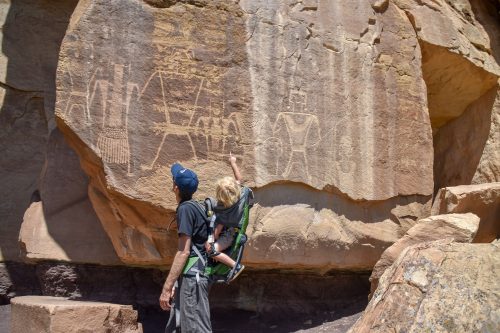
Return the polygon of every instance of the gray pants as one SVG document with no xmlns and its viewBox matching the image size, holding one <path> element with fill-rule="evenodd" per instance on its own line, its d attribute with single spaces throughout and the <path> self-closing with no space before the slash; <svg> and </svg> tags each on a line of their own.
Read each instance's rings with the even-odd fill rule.
<svg viewBox="0 0 500 333">
<path fill-rule="evenodd" d="M 167 325 L 165 329 L 165 333 L 212 333 L 210 318 L 210 312 L 208 299 L 209 283 L 208 278 L 201 276 L 198 283 L 195 276 L 181 276 L 178 281 L 178 286 L 175 291 L 174 304 L 170 312 L 170 316 Z"/>
</svg>

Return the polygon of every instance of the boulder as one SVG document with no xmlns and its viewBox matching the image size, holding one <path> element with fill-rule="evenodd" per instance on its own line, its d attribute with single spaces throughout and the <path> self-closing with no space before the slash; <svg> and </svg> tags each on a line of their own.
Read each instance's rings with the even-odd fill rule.
<svg viewBox="0 0 500 333">
<path fill-rule="evenodd" d="M 22 251 L 22 258 L 27 261 L 32 261 L 51 260 L 101 264 L 105 265 L 120 264 L 121 262 L 116 255 L 114 250 L 105 232 L 100 224 L 90 224 L 88 220 L 81 219 L 81 215 L 73 219 L 68 219 L 57 221 L 67 223 L 57 223 L 47 219 L 44 210 L 43 202 L 35 202 L 30 205 L 25 214 L 21 228 L 19 237 L 20 247 Z"/>
<path fill-rule="evenodd" d="M 493 183 L 448 187 L 440 189 L 436 197 L 432 207 L 432 215 L 455 213 L 473 213 L 480 218 L 479 228 L 473 242 L 490 242 L 500 237 L 500 183 Z"/>
<path fill-rule="evenodd" d="M 442 239 L 452 238 L 454 241 L 462 243 L 470 243 L 476 234 L 480 221 L 478 217 L 470 212 L 466 214 L 449 214 L 432 216 L 428 218 L 420 220 L 417 224 L 407 231 L 405 235 L 395 243 L 385 250 L 380 259 L 374 267 L 370 277 L 371 287 L 371 296 L 375 291 L 378 285 L 379 279 L 388 267 L 392 265 L 398 257 L 407 247 L 424 242 Z"/>
<path fill-rule="evenodd" d="M 382 275 L 379 286 L 362 316 L 349 331 L 350 333 L 381 332 L 498 332 L 500 328 L 499 314 L 500 302 L 500 285 L 498 281 L 500 270 L 500 247 L 496 244 L 465 244 L 455 243 L 450 240 L 439 240 L 439 241 L 423 243 L 407 248 L 398 258 L 396 262 Z"/>
<path fill-rule="evenodd" d="M 500 75 L 500 66 L 497 59 L 500 55 L 500 43 L 497 37 L 500 32 L 498 25 L 498 14 L 494 4 L 489 1 L 440 1 L 424 0 L 420 1 L 410 0 L 395 0 L 396 5 L 403 10 L 413 25 L 422 50 L 422 69 L 428 92 L 428 106 L 433 128 L 436 130 L 451 120 L 460 116 L 471 103 L 478 99 L 490 89 L 495 86 Z"/>
<path fill-rule="evenodd" d="M 79 159 L 75 152 L 68 146 L 60 132 L 56 129 L 51 134 L 48 141 L 45 156 L 45 163 L 40 178 L 39 187 L 40 198 L 31 204 L 25 213 L 19 236 L 20 246 L 23 259 L 34 261 L 47 260 L 55 260 L 112 265 L 121 264 L 110 241 L 94 211 L 88 197 L 88 179 L 79 166 Z"/>
<path fill-rule="evenodd" d="M 435 182 L 434 187 L 436 193 L 440 188 L 463 185 L 500 182 L 500 89 L 498 85 L 491 89 L 477 100 L 470 104 L 462 115 L 441 127 L 434 137 L 434 170 Z"/>
<path fill-rule="evenodd" d="M 44 296 L 24 296 L 11 299 L 11 333 L 37 333 L 41 332 L 60 333 L 72 332 L 143 333 L 142 325 L 137 323 L 137 311 L 133 310 L 132 306 L 106 303 L 78 301 L 70 300 L 63 298 Z"/>
<path fill-rule="evenodd" d="M 292 3 L 260 1 L 198 1 L 195 6 L 183 1 L 115 1 L 93 0 L 79 3 L 62 44 L 58 69 L 56 115 L 59 128 L 80 156 L 82 167 L 90 177 L 89 194 L 93 205 L 121 260 L 129 264 L 168 265 L 175 254 L 176 232 L 168 226 L 173 217 L 176 205 L 171 190 L 170 164 L 179 161 L 198 172 L 200 180 L 199 197 L 214 195 L 215 179 L 232 173 L 226 160 L 229 152 L 238 157 L 247 184 L 253 187 L 261 209 L 252 216 L 252 241 L 248 258 L 250 264 L 289 267 L 370 269 L 382 252 L 419 219 L 428 215 L 433 186 L 432 173 L 432 134 L 427 108 L 427 95 L 421 69 L 421 51 L 411 20 L 392 2 L 362 2 L 354 9 L 350 4 L 315 1 Z M 292 232 L 282 233 L 288 223 Z M 292 221 L 289 216 L 302 216 Z"/>
<path fill-rule="evenodd" d="M 45 159 L 44 154 L 49 132 L 54 128 L 55 78 L 59 49 L 72 12 L 76 5 L 77 0 L 71 0 L 62 2 L 40 1 L 30 3 L 23 1 L 1 1 L 0 6 L 0 18 L 1 26 L 0 37 L 2 46 L 0 55 L 0 150 L 2 158 L 0 160 L 0 177 L 2 184 L 0 195 L 0 261 L 19 260 L 20 249 L 18 243 L 19 232 L 24 213 L 30 204 L 32 196 L 37 197 L 38 181 Z"/>
</svg>

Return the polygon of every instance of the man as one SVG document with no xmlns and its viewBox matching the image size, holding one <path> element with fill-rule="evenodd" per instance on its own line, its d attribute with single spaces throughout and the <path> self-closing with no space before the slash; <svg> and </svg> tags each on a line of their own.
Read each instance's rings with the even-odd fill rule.
<svg viewBox="0 0 500 333">
<path fill-rule="evenodd" d="M 170 310 L 170 315 L 165 332 L 197 332 L 212 332 L 211 327 L 208 297 L 209 282 L 207 277 L 203 275 L 206 255 L 205 246 L 208 236 L 208 226 L 202 211 L 196 207 L 196 203 L 191 200 L 198 187 L 198 179 L 196 174 L 191 170 L 185 168 L 176 162 L 171 168 L 173 179 L 173 189 L 178 205 L 176 213 L 178 232 L 178 249 L 173 261 L 170 271 L 166 280 L 159 300 L 161 308 L 166 311 Z"/>
</svg>

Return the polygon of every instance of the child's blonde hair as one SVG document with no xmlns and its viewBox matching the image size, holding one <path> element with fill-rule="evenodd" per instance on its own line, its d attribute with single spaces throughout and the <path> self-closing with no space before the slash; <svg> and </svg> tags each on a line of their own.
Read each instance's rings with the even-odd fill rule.
<svg viewBox="0 0 500 333">
<path fill-rule="evenodd" d="M 216 185 L 216 197 L 218 202 L 222 204 L 225 208 L 227 208 L 235 204 L 239 200 L 240 196 L 240 186 L 236 180 L 232 177 L 227 176 L 218 180 Z"/>
</svg>

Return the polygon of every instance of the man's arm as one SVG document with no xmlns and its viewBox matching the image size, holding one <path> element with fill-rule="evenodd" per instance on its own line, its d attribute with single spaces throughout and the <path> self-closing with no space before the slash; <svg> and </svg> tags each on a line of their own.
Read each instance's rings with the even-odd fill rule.
<svg viewBox="0 0 500 333">
<path fill-rule="evenodd" d="M 168 311 L 171 307 L 170 303 L 170 299 L 174 296 L 173 289 L 175 282 L 181 274 L 188 259 L 190 253 L 191 241 L 191 237 L 184 234 L 180 234 L 178 242 L 178 250 L 175 256 L 170 270 L 166 280 L 164 284 L 162 292 L 160 296 L 160 305 L 163 310 Z"/>
<path fill-rule="evenodd" d="M 236 163 L 236 157 L 232 156 L 231 152 L 230 154 L 229 161 L 231 165 L 233 172 L 235 178 L 238 183 L 241 183 L 242 179 L 242 177 L 238 167 Z"/>
</svg>

